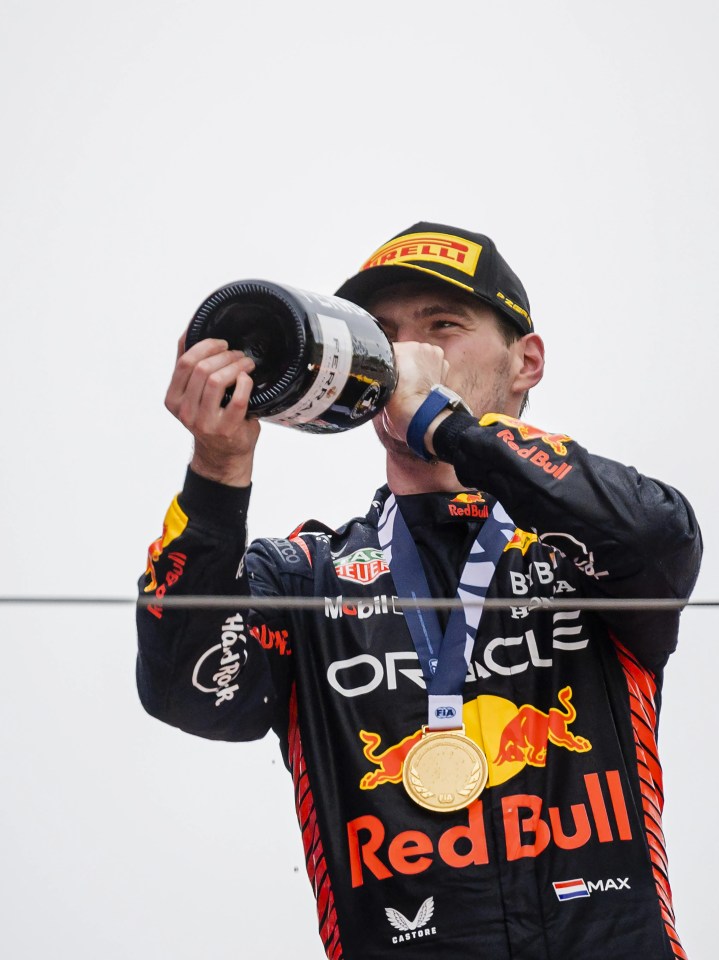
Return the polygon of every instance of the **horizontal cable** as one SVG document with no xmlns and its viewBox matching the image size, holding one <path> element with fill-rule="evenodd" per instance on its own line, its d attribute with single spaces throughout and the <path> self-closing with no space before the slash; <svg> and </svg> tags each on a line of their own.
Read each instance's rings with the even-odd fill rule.
<svg viewBox="0 0 719 960">
<path fill-rule="evenodd" d="M 351 606 L 374 604 L 376 599 L 371 596 L 298 597 L 222 596 L 166 596 L 159 601 L 153 594 L 137 598 L 73 596 L 0 596 L 0 605 L 89 605 L 155 607 L 170 609 L 212 609 L 301 610 L 324 610 L 327 605 L 340 603 Z M 469 598 L 464 602 L 454 598 L 387 598 L 397 608 L 452 610 L 456 608 L 480 606 L 490 610 L 503 610 L 520 607 L 534 609 L 567 611 L 582 610 L 680 610 L 686 607 L 719 608 L 719 600 L 687 600 L 664 598 L 636 598 L 632 599 L 521 597 L 480 599 Z"/>
</svg>

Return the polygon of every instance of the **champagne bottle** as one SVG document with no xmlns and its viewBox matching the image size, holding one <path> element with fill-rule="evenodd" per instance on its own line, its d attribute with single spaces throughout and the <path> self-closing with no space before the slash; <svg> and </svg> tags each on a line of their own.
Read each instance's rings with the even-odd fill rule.
<svg viewBox="0 0 719 960">
<path fill-rule="evenodd" d="M 249 416 L 314 433 L 340 432 L 362 424 L 377 414 L 390 397 L 397 381 L 392 346 L 373 317 L 365 310 L 349 301 L 261 280 L 242 280 L 219 288 L 199 306 L 187 331 L 185 349 L 208 337 L 227 340 L 231 349 L 241 350 L 255 361 L 254 385 L 249 402 Z M 228 391 L 222 403 L 228 403 L 232 391 Z"/>
</svg>

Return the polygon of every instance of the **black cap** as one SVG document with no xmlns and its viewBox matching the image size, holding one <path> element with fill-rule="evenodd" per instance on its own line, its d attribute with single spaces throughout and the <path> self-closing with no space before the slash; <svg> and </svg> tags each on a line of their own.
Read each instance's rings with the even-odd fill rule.
<svg viewBox="0 0 719 960">
<path fill-rule="evenodd" d="M 412 279 L 432 278 L 448 282 L 496 308 L 526 335 L 533 330 L 528 297 L 519 279 L 499 253 L 493 241 L 488 236 L 441 224 L 419 222 L 398 234 L 372 254 L 356 275 L 350 278 L 336 291 L 336 295 L 362 306 L 376 293 L 388 286 Z"/>
</svg>

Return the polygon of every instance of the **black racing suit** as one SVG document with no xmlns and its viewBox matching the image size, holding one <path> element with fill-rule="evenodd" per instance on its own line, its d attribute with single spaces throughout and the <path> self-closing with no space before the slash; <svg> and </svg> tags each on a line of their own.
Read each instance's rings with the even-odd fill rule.
<svg viewBox="0 0 719 960">
<path fill-rule="evenodd" d="M 406 794 L 401 778 L 403 759 L 427 719 L 427 691 L 377 533 L 397 503 L 386 487 L 379 491 L 366 517 L 354 518 L 336 532 L 312 520 L 285 540 L 258 540 L 244 553 L 248 492 L 207 481 L 189 471 L 183 491 L 168 512 L 162 537 L 153 544 L 141 590 L 159 601 L 139 612 L 138 684 L 143 705 L 151 714 L 192 734 L 223 740 L 251 740 L 275 730 L 294 783 L 308 871 L 317 899 L 320 934 L 331 960 L 398 957 L 462 960 L 654 960 L 684 956 L 675 931 L 662 828 L 662 776 L 655 743 L 663 667 L 676 645 L 679 613 L 665 610 L 586 612 L 522 606 L 485 610 L 477 631 L 463 692 L 465 732 L 484 749 L 489 765 L 489 785 L 469 808 L 453 813 L 425 811 Z M 440 458 L 453 464 L 462 485 L 483 491 L 398 498 L 435 595 L 453 595 L 465 556 L 496 497 L 518 528 L 501 556 L 487 596 L 518 598 L 688 598 L 698 571 L 702 543 L 693 513 L 679 492 L 612 461 L 594 456 L 564 435 L 547 435 L 507 416 L 487 415 L 480 422 L 456 412 L 437 429 L 434 442 Z M 249 593 L 262 597 L 325 597 L 320 610 L 272 609 L 180 610 L 158 604 L 164 595 Z"/>
</svg>

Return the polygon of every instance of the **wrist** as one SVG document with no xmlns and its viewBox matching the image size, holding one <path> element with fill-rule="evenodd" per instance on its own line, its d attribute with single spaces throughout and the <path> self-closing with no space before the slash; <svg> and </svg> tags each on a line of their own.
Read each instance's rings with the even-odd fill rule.
<svg viewBox="0 0 719 960">
<path fill-rule="evenodd" d="M 251 485 L 244 487 L 234 487 L 211 480 L 195 473 L 192 467 L 188 467 L 183 488 L 179 496 L 179 503 L 184 512 L 205 527 L 210 527 L 221 532 L 223 536 L 237 537 L 237 532 L 243 530 L 246 520 L 251 492 Z"/>
<path fill-rule="evenodd" d="M 432 443 L 437 459 L 447 463 L 455 463 L 462 436 L 470 429 L 477 426 L 477 418 L 459 410 L 436 424 L 433 432 Z"/>
<path fill-rule="evenodd" d="M 451 416 L 454 411 L 449 408 L 445 408 L 430 423 L 424 436 L 424 445 L 427 451 L 434 458 L 436 458 L 437 453 L 434 447 L 433 441 L 435 433 L 439 426 L 447 419 Z"/>
<path fill-rule="evenodd" d="M 471 416 L 471 410 L 462 398 L 452 390 L 443 384 L 435 384 L 415 413 L 407 430 L 406 441 L 411 450 L 420 458 L 430 462 L 436 454 L 431 442 L 437 428 L 455 411 L 463 411 Z"/>
<path fill-rule="evenodd" d="M 250 485 L 252 478 L 253 455 L 237 457 L 214 457 L 210 456 L 196 445 L 190 464 L 191 470 L 196 474 L 206 479 L 232 487 L 245 487 Z"/>
</svg>

